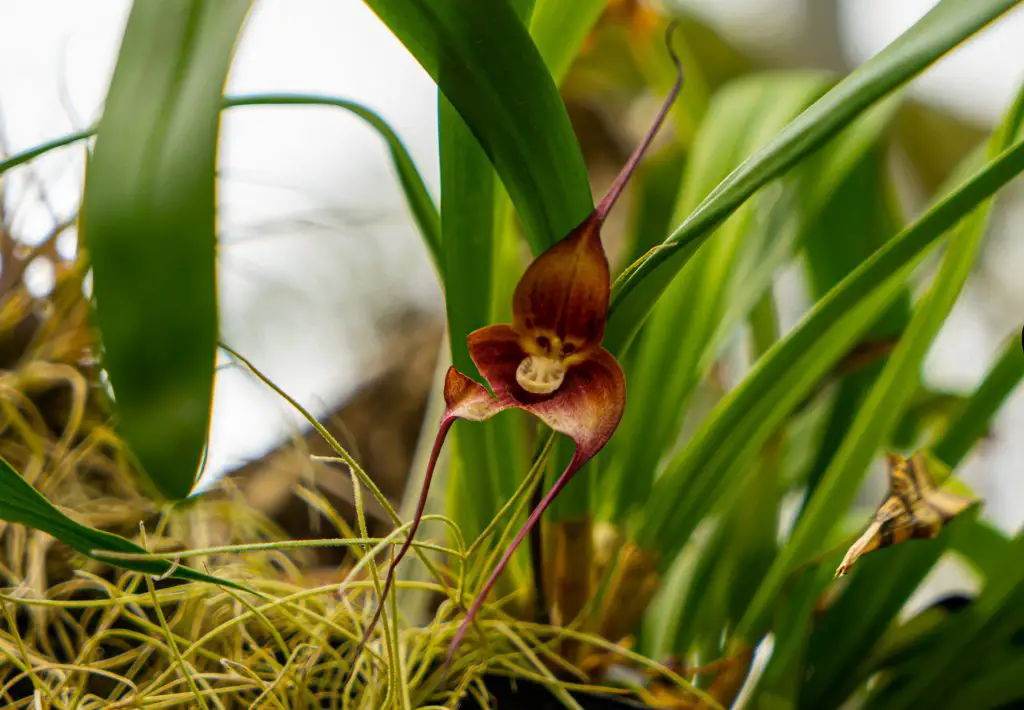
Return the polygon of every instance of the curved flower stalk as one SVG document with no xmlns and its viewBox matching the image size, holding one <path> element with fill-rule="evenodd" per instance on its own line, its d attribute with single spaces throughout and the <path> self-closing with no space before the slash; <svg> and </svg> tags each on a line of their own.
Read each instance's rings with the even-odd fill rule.
<svg viewBox="0 0 1024 710">
<path fill-rule="evenodd" d="M 453 367 L 448 369 L 444 386 L 445 410 L 430 457 L 415 516 L 406 539 L 391 564 L 377 609 L 364 635 L 364 644 L 378 620 L 393 581 L 395 568 L 408 551 L 422 517 L 436 461 L 448 432 L 456 420 L 483 421 L 506 409 L 517 408 L 529 412 L 557 432 L 572 438 L 576 449 L 566 469 L 539 502 L 504 553 L 468 611 L 448 650 L 449 661 L 486 597 L 520 544 L 574 474 L 608 442 L 618 425 L 625 407 L 626 389 L 623 371 L 613 355 L 602 347 L 611 290 L 609 264 L 600 239 L 600 228 L 666 117 L 682 86 L 682 68 L 670 45 L 669 52 L 678 72 L 676 81 L 643 141 L 635 150 L 602 200 L 583 222 L 531 263 L 513 291 L 512 324 L 496 324 L 471 332 L 466 339 L 470 356 L 494 394 Z"/>
</svg>

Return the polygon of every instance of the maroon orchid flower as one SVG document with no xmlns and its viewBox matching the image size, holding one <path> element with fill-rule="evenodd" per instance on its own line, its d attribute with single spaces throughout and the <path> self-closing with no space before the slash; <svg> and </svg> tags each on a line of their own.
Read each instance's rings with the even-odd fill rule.
<svg viewBox="0 0 1024 710">
<path fill-rule="evenodd" d="M 573 439 L 576 448 L 570 463 L 530 514 L 489 577 L 452 640 L 448 654 L 449 661 L 478 610 L 519 545 L 574 474 L 606 444 L 617 427 L 625 407 L 626 389 L 623 372 L 613 355 L 602 347 L 610 296 L 610 269 L 600 238 L 600 228 L 658 130 L 682 86 L 682 70 L 677 57 L 669 49 L 679 75 L 647 135 L 629 159 L 598 206 L 579 226 L 533 261 L 517 285 L 513 298 L 513 323 L 490 325 L 467 335 L 469 354 L 494 394 L 453 367 L 448 370 L 444 386 L 445 410 L 431 454 L 419 503 L 407 537 L 392 562 L 377 609 L 364 637 L 364 643 L 378 620 L 394 576 L 395 567 L 406 554 L 418 529 L 437 458 L 450 428 L 457 419 L 483 421 L 508 408 L 519 408 L 534 415 L 555 431 Z"/>
</svg>

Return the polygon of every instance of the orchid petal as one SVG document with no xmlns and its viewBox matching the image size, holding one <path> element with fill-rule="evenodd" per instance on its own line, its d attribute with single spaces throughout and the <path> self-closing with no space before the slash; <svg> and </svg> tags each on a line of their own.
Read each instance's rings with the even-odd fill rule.
<svg viewBox="0 0 1024 710">
<path fill-rule="evenodd" d="M 517 285 L 513 298 L 513 329 L 524 336 L 531 337 L 538 350 L 532 354 L 550 353 L 552 347 L 560 348 L 564 355 L 588 350 L 599 345 L 604 336 L 610 293 L 610 274 L 608 262 L 600 241 L 600 220 L 593 212 L 584 222 L 532 262 Z"/>
<path fill-rule="evenodd" d="M 467 344 L 471 358 L 487 381 L 499 401 L 517 401 L 517 398 L 544 397 L 540 395 L 531 395 L 521 388 L 516 379 L 516 371 L 522 361 L 527 355 L 520 343 L 520 336 L 510 325 L 499 324 L 485 327 L 472 332 L 467 337 Z"/>
<path fill-rule="evenodd" d="M 583 362 L 568 369 L 562 387 L 551 396 L 520 401 L 519 406 L 535 415 L 553 429 L 573 439 L 584 462 L 596 455 L 612 436 L 623 414 L 626 396 L 625 377 L 616 359 L 606 350 L 598 348 Z"/>
<path fill-rule="evenodd" d="M 471 357 L 502 403 L 528 411 L 556 431 L 572 438 L 586 460 L 593 457 L 610 438 L 622 416 L 626 398 L 625 379 L 620 366 L 612 355 L 602 348 L 596 348 L 581 362 L 568 368 L 561 386 L 555 392 L 545 395 L 532 394 L 520 387 L 516 379 L 516 370 L 525 355 L 515 331 L 510 326 L 496 325 L 474 331 L 467 339 Z"/>
<path fill-rule="evenodd" d="M 496 399 L 481 385 L 451 366 L 447 371 L 443 391 L 446 404 L 446 411 L 443 420 L 462 419 L 473 421 L 482 421 L 488 419 L 509 406 L 509 405 Z"/>
</svg>

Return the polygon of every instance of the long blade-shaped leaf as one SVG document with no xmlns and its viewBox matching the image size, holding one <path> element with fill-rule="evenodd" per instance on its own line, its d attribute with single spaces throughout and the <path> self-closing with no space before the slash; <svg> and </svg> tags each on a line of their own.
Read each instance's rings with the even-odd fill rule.
<svg viewBox="0 0 1024 710">
<path fill-rule="evenodd" d="M 496 248 L 504 236 L 502 219 L 508 200 L 497 181 L 492 166 L 461 118 L 443 96 L 439 96 L 440 155 L 442 190 L 442 249 L 444 261 L 446 304 L 453 364 L 463 372 L 477 373 L 466 346 L 466 337 L 470 332 L 491 323 L 499 295 L 495 285 Z M 508 443 L 514 436 L 515 419 L 506 415 L 489 422 L 455 427 L 452 450 L 458 454 L 453 458 L 449 492 L 450 507 L 464 535 L 473 539 L 483 530 L 525 471 L 522 452 L 516 452 Z M 511 456 L 499 456 L 496 452 L 511 449 Z M 520 569 L 518 559 L 511 567 L 515 575 Z"/>
<path fill-rule="evenodd" d="M 972 516 L 954 521 L 948 534 L 944 532 L 937 541 L 893 548 L 867 558 L 855 568 L 850 581 L 839 599 L 816 625 L 811 642 L 813 673 L 801 690 L 803 706 L 816 708 L 840 705 L 848 695 L 843 689 L 854 689 L 875 670 L 868 658 L 871 649 L 876 648 L 911 593 L 918 586 L 946 549 L 954 550 L 984 578 L 997 574 L 1005 559 L 1010 542 L 1003 534 Z M 998 407 L 1024 374 L 1024 362 L 1015 336 L 1005 347 L 1001 356 L 932 452 L 945 465 L 955 468 L 973 443 L 981 436 Z M 840 649 L 834 645 L 835 638 L 845 639 Z"/>
<path fill-rule="evenodd" d="M 741 469 L 744 456 L 752 460 L 778 426 L 898 296 L 906 278 L 927 248 L 985 199 L 1024 170 L 1024 142 L 1019 141 L 992 160 L 874 254 L 816 304 L 801 322 L 760 359 L 745 380 L 722 400 L 684 450 L 655 485 L 643 517 L 636 520 L 635 539 L 647 550 L 685 541 L 701 517 L 735 481 L 724 473 Z"/>
<path fill-rule="evenodd" d="M 1003 402 L 1019 384 L 1024 375 L 1024 360 L 1018 340 L 1015 334 L 1003 348 L 999 357 L 981 384 L 970 397 L 963 409 L 932 448 L 932 453 L 949 466 L 955 467 L 971 448 L 986 432 L 993 416 Z"/>
<path fill-rule="evenodd" d="M 101 333 L 105 365 L 117 402 L 119 429 L 156 488 L 170 499 L 188 496 L 197 475 L 208 433 L 218 325 L 215 272 L 215 165 L 222 91 L 235 42 L 249 8 L 249 0 L 223 0 L 215 3 L 197 1 L 169 3 L 135 2 L 128 23 L 87 174 L 81 224 L 93 266 L 96 321 Z"/>
<path fill-rule="evenodd" d="M 182 565 L 175 565 L 164 559 L 139 560 L 115 559 L 104 556 L 102 552 L 141 554 L 147 554 L 145 548 L 117 535 L 80 524 L 61 512 L 30 485 L 4 460 L 0 458 L 0 490 L 4 491 L 0 498 L 0 518 L 6 521 L 25 525 L 50 535 L 82 554 L 110 565 L 151 575 L 166 575 L 185 580 L 202 581 L 246 591 L 245 587 L 232 582 L 204 574 Z"/>
<path fill-rule="evenodd" d="M 605 345 L 615 353 L 627 346 L 659 297 L 675 275 L 714 228 L 759 189 L 819 147 L 875 102 L 910 79 L 951 49 L 1017 4 L 1017 0 L 944 0 L 916 24 L 879 54 L 858 68 L 792 122 L 770 143 L 731 173 L 665 242 L 662 248 L 652 253 L 617 290 L 613 300 Z"/>
<path fill-rule="evenodd" d="M 654 312 L 629 370 L 630 402 L 613 443 L 606 471 L 600 472 L 601 484 L 597 489 L 604 518 L 615 520 L 648 497 L 660 457 L 671 447 L 679 431 L 690 395 L 714 359 L 706 357 L 708 351 L 718 352 L 723 337 L 732 330 L 719 327 L 737 291 L 744 287 L 755 264 L 743 256 L 757 251 L 767 227 L 756 220 L 752 202 L 728 219 L 717 231 L 714 240 L 681 271 Z M 685 211 L 691 210 L 740 162 L 755 151 L 823 91 L 826 83 L 820 74 L 803 73 L 755 75 L 736 81 L 715 95 L 692 148 L 679 205 Z"/>
<path fill-rule="evenodd" d="M 538 0 L 531 18 L 530 31 L 536 45 L 556 83 L 560 84 L 566 74 L 590 30 L 594 25 L 607 4 L 606 0 L 575 0 L 568 2 L 561 0 Z"/>
<path fill-rule="evenodd" d="M 357 102 L 347 99 L 323 95 L 290 94 L 258 94 L 231 96 L 224 99 L 223 108 L 262 106 L 311 106 L 336 107 L 350 112 L 363 120 L 380 135 L 386 143 L 409 210 L 439 271 L 441 270 L 440 221 L 438 209 L 423 179 L 406 147 L 394 129 L 375 111 Z M 45 153 L 95 136 L 95 129 L 86 129 L 48 142 L 0 161 L 0 175 Z"/>
<path fill-rule="evenodd" d="M 518 277 L 520 266 L 517 258 L 508 259 L 509 240 L 518 240 L 507 219 L 509 200 L 484 149 L 457 110 L 445 95 L 438 95 L 438 114 L 442 195 L 442 252 L 447 315 L 453 364 L 462 372 L 479 374 L 467 351 L 466 338 L 469 333 L 494 321 L 498 313 L 508 312 L 511 296 L 503 287 Z M 515 446 L 517 418 L 506 416 L 484 423 L 455 428 L 448 502 L 462 533 L 472 539 L 479 535 L 514 490 L 525 469 L 524 453 Z M 522 578 L 524 571 L 521 554 L 513 559 L 507 578 Z M 512 8 L 524 19 L 528 19 L 532 4 L 524 1 Z"/>
<path fill-rule="evenodd" d="M 986 201 L 965 220 L 952 236 L 941 266 L 927 295 L 923 297 L 896 348 L 860 410 L 829 469 L 809 502 L 799 523 L 768 573 L 748 614 L 749 629 L 759 629 L 761 615 L 768 612 L 774 591 L 793 567 L 814 552 L 852 501 L 871 460 L 917 387 L 919 369 L 929 346 L 947 317 L 969 275 L 986 231 L 991 203 Z M 996 155 L 1019 138 L 1019 128 L 1024 117 L 1024 92 L 1003 127 L 990 143 L 990 156 Z"/>
<path fill-rule="evenodd" d="M 830 200 L 804 242 L 807 268 L 812 295 L 815 299 L 824 295 L 886 240 L 898 232 L 901 225 L 891 187 L 884 178 L 883 151 L 876 149 L 865 156 Z M 871 386 L 880 372 L 884 363 L 882 359 L 841 378 L 835 395 L 830 403 L 826 422 L 809 472 L 807 495 L 812 494 L 836 451 Z M 905 293 L 864 336 L 865 342 L 890 342 L 899 336 L 909 318 L 909 294 Z"/>
<path fill-rule="evenodd" d="M 474 0 L 365 0 L 372 10 L 384 21 L 437 82 L 440 90 L 456 109 L 492 161 L 515 206 L 534 251 L 539 253 L 582 221 L 593 207 L 582 155 L 555 85 L 523 22 L 509 2 L 478 2 Z"/>
<path fill-rule="evenodd" d="M 971 682 L 994 669 L 989 660 L 1001 647 L 1006 648 L 1024 623 L 1024 567 L 1020 563 L 1024 550 L 1024 533 L 1018 533 L 1006 550 L 997 568 L 999 573 L 990 576 L 985 587 L 970 606 L 946 624 L 924 653 L 912 660 L 910 669 L 897 686 L 892 688 L 880 687 L 881 692 L 866 705 L 874 710 L 907 710 L 911 708 L 947 706 L 947 701 L 955 697 L 967 704 L 948 705 L 948 707 L 1010 707 L 1002 703 L 1022 697 L 1019 678 L 1007 688 L 1006 679 L 985 678 L 986 685 Z M 1013 655 L 1020 658 L 1019 649 L 1015 649 Z"/>
</svg>

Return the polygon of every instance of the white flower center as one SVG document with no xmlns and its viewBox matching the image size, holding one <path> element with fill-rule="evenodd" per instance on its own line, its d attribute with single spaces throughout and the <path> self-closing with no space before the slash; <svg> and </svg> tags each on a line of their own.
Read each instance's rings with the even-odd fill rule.
<svg viewBox="0 0 1024 710">
<path fill-rule="evenodd" d="M 557 390 L 562 383 L 565 375 L 565 366 L 560 360 L 538 355 L 529 355 L 519 365 L 516 372 L 517 383 L 525 390 L 534 394 L 548 394 Z"/>
</svg>

